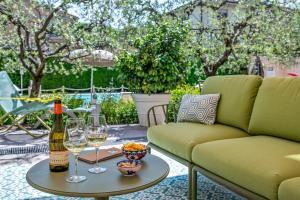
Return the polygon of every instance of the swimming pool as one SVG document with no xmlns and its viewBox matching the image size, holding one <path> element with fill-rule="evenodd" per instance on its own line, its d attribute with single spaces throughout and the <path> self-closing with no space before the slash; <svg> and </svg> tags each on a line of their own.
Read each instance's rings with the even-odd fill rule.
<svg viewBox="0 0 300 200">
<path fill-rule="evenodd" d="M 97 95 L 97 102 L 100 103 L 104 100 L 110 98 L 114 99 L 115 100 L 120 100 L 122 95 L 121 93 L 96 93 Z M 82 104 L 89 104 L 91 101 L 91 93 L 78 93 L 76 94 L 68 94 L 68 96 L 73 97 L 71 96 L 75 96 L 76 99 L 81 99 L 85 102 Z"/>
</svg>

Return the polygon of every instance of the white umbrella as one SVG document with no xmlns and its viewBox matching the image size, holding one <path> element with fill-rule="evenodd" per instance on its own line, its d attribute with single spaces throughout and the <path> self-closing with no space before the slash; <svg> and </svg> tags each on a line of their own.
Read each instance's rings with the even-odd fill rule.
<svg viewBox="0 0 300 200">
<path fill-rule="evenodd" d="M 113 65 L 113 54 L 110 52 L 103 50 L 97 50 L 89 51 L 85 49 L 77 49 L 70 52 L 70 57 L 71 59 L 74 58 L 82 57 L 82 62 L 84 65 L 88 65 L 91 66 L 91 79 L 90 83 L 91 85 L 91 89 L 93 86 L 93 67 L 109 67 Z"/>
</svg>

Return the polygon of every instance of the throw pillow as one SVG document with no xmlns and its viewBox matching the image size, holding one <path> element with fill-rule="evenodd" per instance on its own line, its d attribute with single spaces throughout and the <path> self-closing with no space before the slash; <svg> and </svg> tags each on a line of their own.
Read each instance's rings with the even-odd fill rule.
<svg viewBox="0 0 300 200">
<path fill-rule="evenodd" d="M 177 121 L 180 122 L 199 122 L 204 124 L 211 125 L 215 123 L 216 116 L 218 103 L 220 98 L 220 94 L 195 95 L 193 95 L 187 94 L 182 97 L 181 103 L 178 114 Z"/>
</svg>

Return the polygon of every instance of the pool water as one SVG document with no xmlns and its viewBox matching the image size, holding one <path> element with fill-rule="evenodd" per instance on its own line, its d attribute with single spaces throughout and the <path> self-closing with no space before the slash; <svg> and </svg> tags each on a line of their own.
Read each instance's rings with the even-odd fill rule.
<svg viewBox="0 0 300 200">
<path fill-rule="evenodd" d="M 110 98 L 111 98 L 115 100 L 120 100 L 121 98 L 121 93 L 96 93 L 97 95 L 97 102 L 100 103 L 104 100 Z M 87 104 L 91 103 L 91 94 L 89 93 L 78 93 L 76 94 L 68 94 L 68 96 L 76 95 L 75 98 L 77 99 L 81 99 L 85 102 L 82 104 Z"/>
</svg>

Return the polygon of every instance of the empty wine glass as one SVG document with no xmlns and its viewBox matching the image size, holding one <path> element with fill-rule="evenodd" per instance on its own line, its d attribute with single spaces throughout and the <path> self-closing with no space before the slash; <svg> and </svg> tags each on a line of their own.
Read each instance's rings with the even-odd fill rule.
<svg viewBox="0 0 300 200">
<path fill-rule="evenodd" d="M 67 120 L 66 125 L 63 143 L 66 148 L 75 155 L 75 175 L 69 176 L 66 180 L 67 182 L 76 183 L 86 180 L 86 176 L 79 176 L 78 173 L 78 158 L 79 154 L 87 145 L 87 143 L 84 132 L 85 132 L 85 124 L 83 119 L 77 118 L 72 118 Z"/>
<path fill-rule="evenodd" d="M 97 148 L 96 149 L 96 167 L 90 168 L 88 171 L 96 174 L 105 172 L 108 169 L 99 166 L 99 161 L 98 163 L 99 157 L 99 149 L 101 145 L 105 142 L 108 136 L 108 128 L 105 117 L 104 115 L 92 115 L 88 117 L 87 122 L 86 131 L 86 135 L 87 141 L 89 146 Z"/>
</svg>

